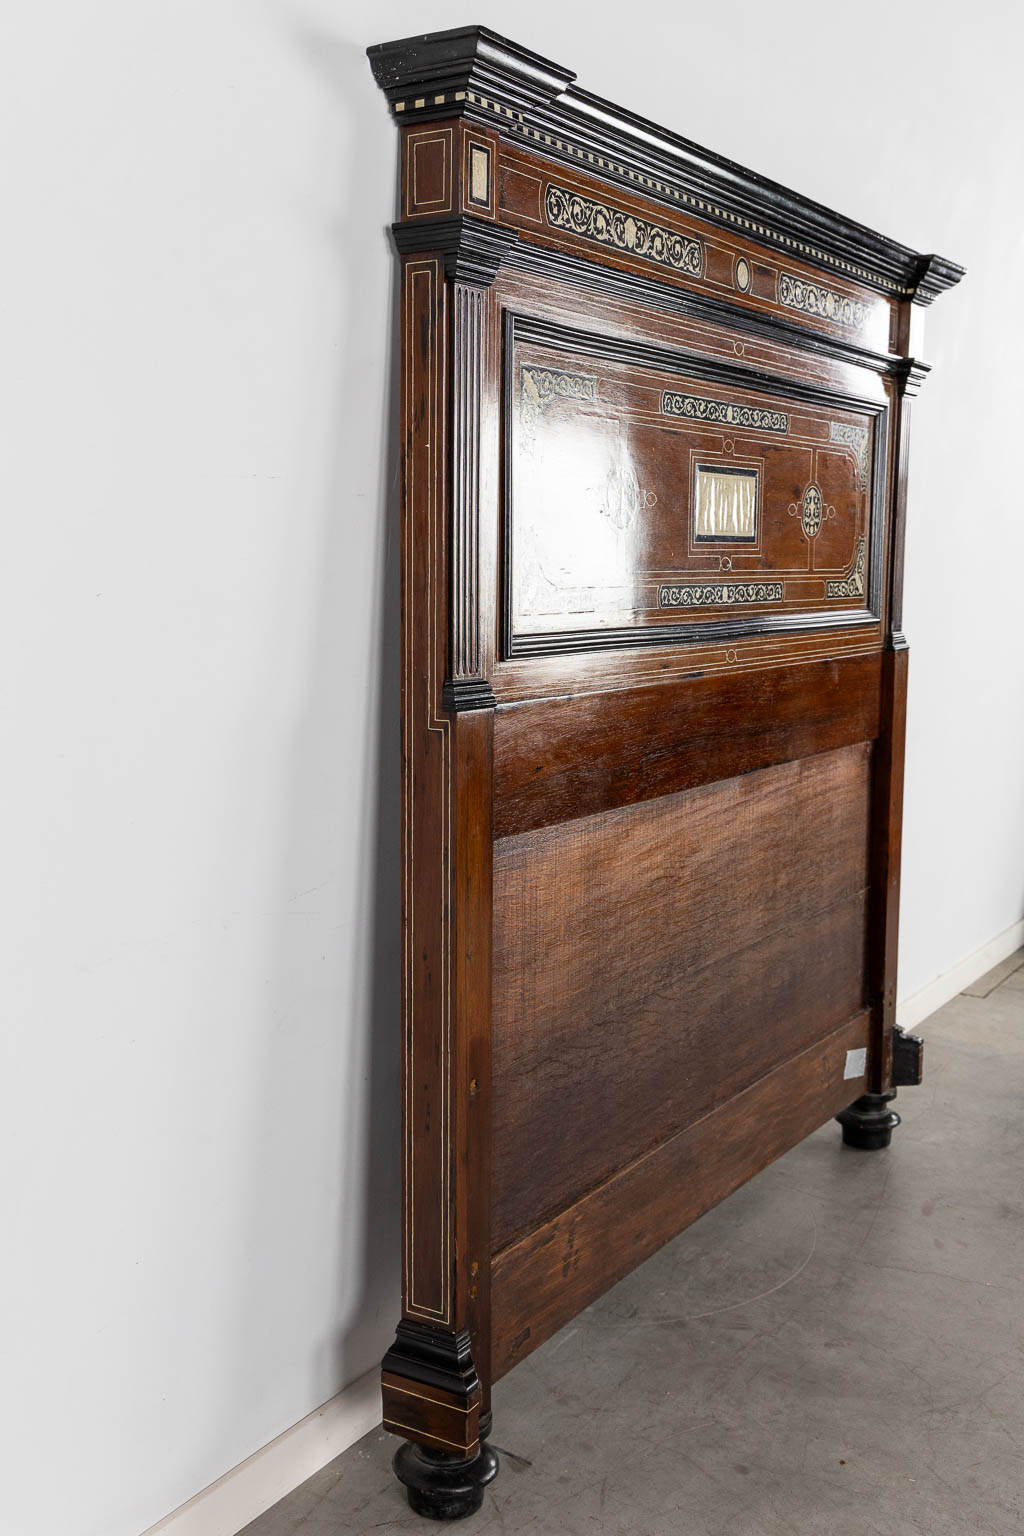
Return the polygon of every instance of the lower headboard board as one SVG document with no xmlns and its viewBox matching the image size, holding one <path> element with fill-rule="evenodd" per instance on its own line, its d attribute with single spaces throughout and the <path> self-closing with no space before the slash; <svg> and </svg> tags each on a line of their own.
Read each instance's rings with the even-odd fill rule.
<svg viewBox="0 0 1024 1536">
<path fill-rule="evenodd" d="M 371 49 L 374 69 L 402 126 L 401 319 L 403 854 L 403 1315 L 382 1369 L 384 1424 L 407 1440 L 395 1463 L 415 1507 L 444 1519 L 476 1509 L 497 1461 L 488 1446 L 491 1384 L 671 1237 L 833 1115 L 854 1147 L 888 1144 L 896 1087 L 920 1077 L 920 1047 L 894 1028 L 907 651 L 900 625 L 909 410 L 926 368 L 910 355 L 919 307 L 961 275 L 954 264 L 916 254 L 574 90 L 569 73 L 482 28 L 470 28 Z"/>
<path fill-rule="evenodd" d="M 871 748 L 864 743 L 504 838 L 495 844 L 494 926 L 492 1244 L 496 1377 L 686 1224 L 856 1096 L 863 1087 L 869 1016 L 865 1010 Z"/>
</svg>

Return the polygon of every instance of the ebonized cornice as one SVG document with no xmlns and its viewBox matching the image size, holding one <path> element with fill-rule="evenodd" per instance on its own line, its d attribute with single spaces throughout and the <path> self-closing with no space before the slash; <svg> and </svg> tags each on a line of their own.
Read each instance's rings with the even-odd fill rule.
<svg viewBox="0 0 1024 1536">
<path fill-rule="evenodd" d="M 441 219 L 423 219 L 393 224 L 392 229 L 397 248 L 404 254 L 427 251 L 440 253 L 443 257 L 446 276 L 451 280 L 489 286 L 495 279 L 502 262 L 518 241 L 518 231 L 475 217 L 460 215 Z"/>
<path fill-rule="evenodd" d="M 467 116 L 508 136 L 525 140 L 547 156 L 576 164 L 708 222 L 738 230 L 809 263 L 894 296 L 926 305 L 965 274 L 960 265 L 935 255 L 923 255 L 692 142 L 575 86 L 575 74 L 484 27 L 473 26 L 380 44 L 367 49 L 374 75 L 400 119 Z"/>
</svg>

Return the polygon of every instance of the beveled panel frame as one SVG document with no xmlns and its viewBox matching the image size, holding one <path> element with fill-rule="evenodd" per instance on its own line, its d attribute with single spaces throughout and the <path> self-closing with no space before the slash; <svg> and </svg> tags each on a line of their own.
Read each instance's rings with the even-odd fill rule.
<svg viewBox="0 0 1024 1536">
<path fill-rule="evenodd" d="M 885 491 L 888 471 L 889 405 L 656 342 L 585 331 L 509 308 L 503 314 L 502 384 L 501 555 L 499 602 L 499 652 L 501 660 L 603 650 L 630 649 L 880 625 L 886 533 Z M 520 342 L 535 343 L 552 351 L 679 374 L 684 377 L 804 403 L 821 409 L 853 412 L 871 418 L 872 469 L 869 498 L 866 606 L 837 605 L 834 609 L 748 614 L 734 612 L 702 622 L 642 624 L 516 633 L 512 597 L 513 561 L 513 433 L 516 394 L 514 373 L 516 346 Z M 578 372 L 578 365 L 567 363 L 566 372 Z"/>
</svg>

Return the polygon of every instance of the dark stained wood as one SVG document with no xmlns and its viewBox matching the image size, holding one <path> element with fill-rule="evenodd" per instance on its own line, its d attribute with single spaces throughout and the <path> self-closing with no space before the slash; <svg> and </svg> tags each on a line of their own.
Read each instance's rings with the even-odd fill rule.
<svg viewBox="0 0 1024 1536">
<path fill-rule="evenodd" d="M 921 1050 L 894 1029 L 907 662 L 901 610 L 910 405 L 928 368 L 919 360 L 920 310 L 963 275 L 953 262 L 915 252 L 575 88 L 573 73 L 487 30 L 470 26 L 368 50 L 401 132 L 402 178 L 395 243 L 401 259 L 402 448 L 403 1312 L 381 1370 L 385 1425 L 406 1440 L 395 1461 L 413 1508 L 438 1520 L 471 1514 L 498 1465 L 486 1439 L 492 1381 L 680 1228 L 837 1111 L 852 1145 L 881 1147 L 891 1133 L 895 1090 L 920 1077 Z"/>
<path fill-rule="evenodd" d="M 901 648 L 888 650 L 883 656 L 881 699 L 881 732 L 875 755 L 874 802 L 872 821 L 872 921 L 870 956 L 870 982 L 874 1011 L 871 1092 L 884 1093 L 892 1084 L 892 1034 L 896 1020 L 897 964 L 907 684 L 909 654 L 904 644 Z"/>
<path fill-rule="evenodd" d="M 406 1375 L 383 1369 L 381 1380 L 384 1406 L 383 1423 L 386 1428 L 394 1428 L 403 1433 L 411 1429 L 422 1443 L 453 1454 L 460 1452 L 467 1454 L 477 1446 L 480 1408 L 478 1393 L 468 1403 L 465 1396 L 412 1380 Z"/>
<path fill-rule="evenodd" d="M 494 824 L 499 837 L 762 769 L 778 763 L 871 740 L 878 731 L 880 657 L 876 654 L 845 660 L 729 672 L 630 689 L 612 700 L 606 692 L 498 709 L 495 724 Z"/>
<path fill-rule="evenodd" d="M 410 1507 L 418 1514 L 433 1520 L 449 1521 L 469 1517 L 481 1507 L 485 1488 L 498 1472 L 498 1454 L 490 1447 L 482 1443 L 473 1455 L 465 1458 L 431 1449 L 427 1443 L 404 1443 L 394 1457 L 393 1465 L 397 1477 L 407 1488 Z"/>
<path fill-rule="evenodd" d="M 865 1080 L 844 1078 L 848 1052 L 866 1047 L 869 1019 L 865 1012 L 783 1064 L 706 1117 L 625 1168 L 568 1209 L 495 1257 L 493 1272 L 494 1342 L 493 1369 L 497 1380 L 591 1302 L 689 1224 L 836 1113 Z"/>
<path fill-rule="evenodd" d="M 702 1116 L 863 1007 L 871 752 L 860 745 L 685 793 L 498 841 L 495 854 L 494 1138 L 492 1242 L 497 1250 L 662 1139 Z M 586 1104 L 585 1116 L 565 1111 Z"/>
</svg>

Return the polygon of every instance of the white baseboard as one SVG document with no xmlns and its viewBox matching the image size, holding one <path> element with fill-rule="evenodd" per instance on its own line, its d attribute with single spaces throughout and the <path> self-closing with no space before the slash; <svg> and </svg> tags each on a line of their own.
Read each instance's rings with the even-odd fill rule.
<svg viewBox="0 0 1024 1536">
<path fill-rule="evenodd" d="M 149 1529 L 142 1536 L 233 1536 L 381 1422 L 379 1369 L 372 1369 L 314 1412 L 298 1422 Z"/>
<path fill-rule="evenodd" d="M 1024 917 L 968 955 L 951 968 L 897 1004 L 897 1023 L 904 1028 L 912 1031 L 934 1012 L 1024 945 Z"/>
</svg>

